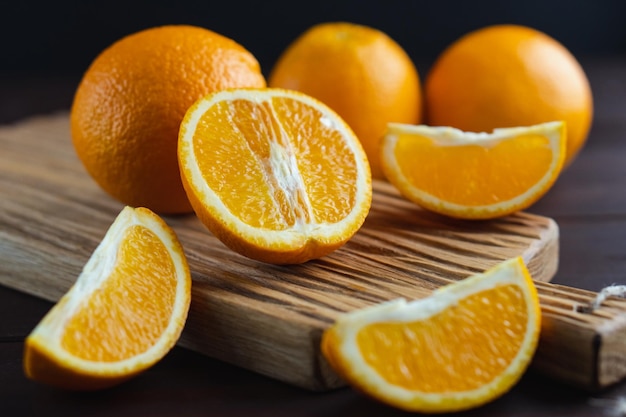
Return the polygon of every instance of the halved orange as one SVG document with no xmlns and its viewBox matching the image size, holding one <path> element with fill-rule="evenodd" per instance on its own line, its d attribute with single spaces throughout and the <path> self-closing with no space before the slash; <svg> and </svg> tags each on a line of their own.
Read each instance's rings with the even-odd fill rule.
<svg viewBox="0 0 626 417">
<path fill-rule="evenodd" d="M 180 127 L 178 155 L 183 184 L 196 214 L 209 230 L 231 249 L 252 259 L 275 264 L 294 264 L 321 257 L 340 247 L 359 230 L 371 207 L 372 189 L 369 162 L 359 140 L 345 122 L 325 104 L 303 93 L 280 89 L 230 89 L 209 95 L 195 103 L 187 112 Z"/>
<path fill-rule="evenodd" d="M 382 165 L 387 179 L 408 199 L 427 209 L 449 216 L 468 219 L 486 219 L 500 217 L 527 208 L 544 195 L 552 186 L 560 174 L 566 152 L 566 130 L 564 122 L 556 121 L 537 125 L 497 129 L 490 133 L 468 132 L 449 127 L 432 127 L 424 125 L 389 124 L 382 146 Z"/>
<path fill-rule="evenodd" d="M 191 300 L 191 276 L 183 250 L 173 230 L 158 216 L 148 209 L 125 207 L 113 222 L 105 236 L 90 258 L 73 286 L 47 314 L 25 340 L 24 367 L 26 375 L 33 380 L 66 389 L 89 390 L 105 388 L 129 379 L 158 362 L 176 343 L 184 327 Z"/>
<path fill-rule="evenodd" d="M 401 298 L 344 314 L 323 335 L 321 349 L 333 369 L 350 384 L 375 399 L 392 406 L 406 410 L 424 412 L 450 412 L 473 408 L 491 401 L 505 393 L 516 383 L 527 368 L 536 349 L 540 330 L 540 311 L 537 292 L 522 258 L 514 258 L 500 264 L 485 272 L 448 285 L 437 290 L 428 298 L 408 302 Z"/>
</svg>

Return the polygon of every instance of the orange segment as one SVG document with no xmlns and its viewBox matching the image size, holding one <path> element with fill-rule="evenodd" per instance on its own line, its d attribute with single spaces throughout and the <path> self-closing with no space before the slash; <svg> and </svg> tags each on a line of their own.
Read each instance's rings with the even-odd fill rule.
<svg viewBox="0 0 626 417">
<path fill-rule="evenodd" d="M 493 400 L 509 390 L 525 371 L 536 349 L 540 328 L 540 313 L 538 295 L 521 257 L 504 262 L 485 272 L 439 289 L 428 298 L 411 302 L 399 299 L 346 314 L 323 334 L 322 350 L 332 367 L 351 384 L 377 400 L 405 410 L 427 412 L 449 412 L 472 408 Z"/>
<path fill-rule="evenodd" d="M 195 211 L 206 226 L 230 248 L 248 257 L 269 263 L 298 263 L 323 256 L 341 246 L 360 228 L 369 210 L 372 192 L 368 160 L 357 138 L 340 117 L 320 102 L 300 93 L 277 89 L 235 89 L 207 96 L 190 108 L 182 123 L 179 139 L 179 163 L 184 184 Z"/>
<path fill-rule="evenodd" d="M 551 122 L 528 127 L 497 129 L 492 133 L 481 133 L 465 132 L 452 128 L 390 124 L 383 142 L 383 166 L 389 181 L 395 185 L 405 197 L 424 207 L 443 214 L 463 218 L 490 218 L 505 215 L 528 207 L 548 191 L 560 173 L 565 155 L 565 126 L 563 122 Z"/>
<path fill-rule="evenodd" d="M 88 262 L 71 290 L 60 300 L 26 339 L 24 364 L 27 376 L 35 380 L 68 389 L 95 389 L 114 385 L 135 375 L 160 360 L 178 340 L 186 319 L 191 297 L 191 279 L 184 253 L 173 231 L 157 216 L 147 209 L 126 207 L 119 215 Z"/>
</svg>

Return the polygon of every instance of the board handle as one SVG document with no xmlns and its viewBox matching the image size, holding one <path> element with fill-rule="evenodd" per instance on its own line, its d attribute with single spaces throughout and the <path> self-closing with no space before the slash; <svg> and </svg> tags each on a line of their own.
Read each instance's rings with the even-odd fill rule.
<svg viewBox="0 0 626 417">
<path fill-rule="evenodd" d="M 594 292 L 556 284 L 536 282 L 542 313 L 542 327 L 539 345 L 532 364 L 534 369 L 567 383 L 589 391 L 598 391 L 622 380 L 626 375 L 626 300 L 613 291 Z"/>
</svg>

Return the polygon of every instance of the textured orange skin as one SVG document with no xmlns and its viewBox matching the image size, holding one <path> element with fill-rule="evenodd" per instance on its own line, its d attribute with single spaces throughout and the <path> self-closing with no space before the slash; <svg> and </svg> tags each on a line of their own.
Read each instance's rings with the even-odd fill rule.
<svg viewBox="0 0 626 417">
<path fill-rule="evenodd" d="M 301 91 L 323 102 L 334 110 L 348 123 L 362 143 L 369 160 L 373 178 L 384 178 L 380 164 L 380 143 L 388 122 L 416 124 L 420 122 L 422 107 L 421 86 L 418 73 L 411 59 L 397 43 L 383 32 L 364 26 L 340 22 L 319 24 L 311 28 L 294 41 L 279 58 L 268 79 L 269 86 Z"/>
<path fill-rule="evenodd" d="M 484 28 L 468 34 L 454 43 L 441 54 L 428 74 L 425 84 L 426 123 L 433 126 L 452 126 L 466 131 L 489 132 L 495 128 L 532 125 L 557 120 L 565 120 L 568 133 L 565 165 L 571 163 L 586 141 L 593 117 L 593 100 L 589 82 L 581 66 L 572 54 L 559 42 L 543 33 L 527 27 L 512 25 L 497 25 Z"/>
<path fill-rule="evenodd" d="M 123 38 L 104 50 L 92 63 L 84 75 L 76 92 L 71 110 L 71 136 L 77 153 L 88 172 L 107 193 L 127 205 L 147 207 L 158 213 L 182 213 L 193 211 L 181 183 L 177 160 L 177 142 L 179 125 L 188 107 L 201 97 L 214 91 L 232 87 L 265 87 L 266 83 L 255 57 L 235 41 L 203 28 L 181 25 L 172 25 L 148 29 Z"/>
</svg>

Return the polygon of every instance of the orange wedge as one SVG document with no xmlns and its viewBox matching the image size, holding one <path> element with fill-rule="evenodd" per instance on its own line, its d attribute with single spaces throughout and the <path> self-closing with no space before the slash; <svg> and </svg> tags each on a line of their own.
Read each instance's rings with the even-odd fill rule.
<svg viewBox="0 0 626 417">
<path fill-rule="evenodd" d="M 564 122 L 556 121 L 532 126 L 496 129 L 491 133 L 466 132 L 450 127 L 431 127 L 423 125 L 389 124 L 382 146 L 382 164 L 386 177 L 400 192 L 403 196 L 425 208 L 449 216 L 467 219 L 486 219 L 500 217 L 527 208 L 544 195 L 552 186 L 560 174 L 566 152 L 566 131 Z"/>
<path fill-rule="evenodd" d="M 327 106 L 305 94 L 281 89 L 231 89 L 212 94 L 196 102 L 187 112 L 180 127 L 178 155 L 183 184 L 196 214 L 209 230 L 231 249 L 250 258 L 273 264 L 294 264 L 321 257 L 339 248 L 359 230 L 370 209 L 372 194 L 371 175 L 367 157 L 356 136 L 344 121 Z"/>
<path fill-rule="evenodd" d="M 127 207 L 122 210 L 89 260 L 74 285 L 48 313 L 25 340 L 24 365 L 26 375 L 33 380 L 66 389 L 91 390 L 109 387 L 132 377 L 156 363 L 175 345 L 185 324 L 191 297 L 191 280 L 186 258 L 174 232 L 162 219 L 148 209 Z"/>
<path fill-rule="evenodd" d="M 536 349 L 540 330 L 540 311 L 537 292 L 521 257 L 504 262 L 485 272 L 438 289 L 430 297 L 410 302 L 400 299 L 391 301 L 345 314 L 322 335 L 322 352 L 336 372 L 354 387 L 375 399 L 392 406 L 409 411 L 430 412 L 450 412 L 473 408 L 491 401 L 505 393 L 516 383 L 527 368 Z"/>
</svg>

